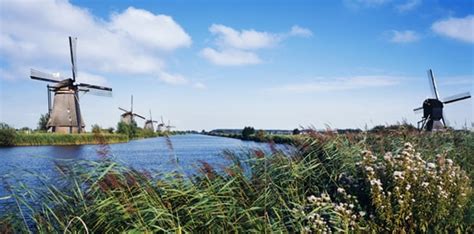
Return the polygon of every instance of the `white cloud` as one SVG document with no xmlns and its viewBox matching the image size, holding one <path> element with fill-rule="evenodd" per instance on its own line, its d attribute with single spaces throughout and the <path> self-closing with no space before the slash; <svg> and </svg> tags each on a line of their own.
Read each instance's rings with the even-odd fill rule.
<svg viewBox="0 0 474 234">
<path fill-rule="evenodd" d="M 158 78 L 159 76 L 159 79 L 168 84 L 175 85 L 183 85 L 188 84 L 188 80 L 181 75 L 179 74 L 172 74 L 165 72 L 160 72 Z"/>
<path fill-rule="evenodd" d="M 89 74 L 100 73 L 109 75 L 124 74 L 156 77 L 156 74 L 165 73 L 166 62 L 160 51 L 171 51 L 176 49 L 191 46 L 191 40 L 188 34 L 170 16 L 154 14 L 145 10 L 136 9 L 131 7 L 122 12 L 112 14 L 109 19 L 98 18 L 85 9 L 73 5 L 66 0 L 24 1 L 2 1 L 2 14 L 0 14 L 0 56 L 4 57 L 7 62 L 3 69 L 2 73 L 16 73 L 19 67 L 45 68 L 47 72 L 60 71 L 70 67 L 68 40 L 67 36 L 78 36 L 77 53 L 78 70 Z M 15 77 L 28 78 L 22 72 Z"/>
<path fill-rule="evenodd" d="M 306 28 L 303 28 L 297 25 L 293 25 L 291 29 L 289 35 L 294 36 L 296 36 L 309 37 L 313 35 L 312 31 Z"/>
<path fill-rule="evenodd" d="M 273 33 L 261 31 L 257 31 L 253 29 L 243 30 L 237 30 L 227 26 L 219 24 L 212 24 L 209 30 L 215 37 L 214 42 L 218 49 L 207 47 L 200 51 L 200 55 L 215 65 L 230 66 L 236 66 L 256 64 L 263 62 L 255 51 L 261 49 L 270 48 L 275 46 L 283 40 L 287 39 L 289 37 L 308 37 L 312 35 L 312 32 L 308 29 L 295 25 L 294 25 L 288 33 Z"/>
<path fill-rule="evenodd" d="M 242 50 L 232 49 L 225 49 L 220 51 L 210 48 L 204 48 L 200 53 L 201 56 L 205 58 L 209 61 L 216 65 L 229 66 L 248 65 L 261 63 L 261 60 L 256 53 Z"/>
<path fill-rule="evenodd" d="M 431 25 L 431 29 L 436 33 L 440 35 L 456 39 L 462 41 L 470 43 L 474 43 L 474 15 L 469 15 L 463 18 L 453 18 L 453 17 L 446 19 L 437 21 Z"/>
<path fill-rule="evenodd" d="M 401 31 L 394 30 L 390 31 L 391 35 L 390 42 L 397 43 L 408 43 L 417 41 L 421 38 L 420 37 L 415 31 L 408 30 L 402 31 Z"/>
<path fill-rule="evenodd" d="M 213 24 L 209 29 L 210 32 L 217 37 L 216 40 L 217 44 L 222 47 L 230 47 L 238 49 L 255 49 L 266 48 L 271 47 L 277 44 L 280 39 L 278 35 L 266 32 L 261 32 L 253 30 L 254 29 L 238 31 L 232 28 L 223 25 L 217 24 Z"/>
<path fill-rule="evenodd" d="M 410 11 L 414 9 L 419 6 L 422 2 L 422 0 L 408 0 L 408 1 L 402 4 L 396 5 L 395 8 L 400 12 L 405 12 Z"/>
<path fill-rule="evenodd" d="M 381 76 L 362 76 L 346 77 L 326 78 L 320 77 L 313 80 L 313 81 L 295 84 L 290 84 L 278 87 L 271 89 L 276 90 L 290 92 L 297 92 L 301 93 L 308 92 L 317 92 L 338 91 L 358 89 L 368 88 L 373 87 L 377 87 L 392 86 L 398 84 L 403 77 L 385 76 Z"/>
<path fill-rule="evenodd" d="M 122 13 L 112 15 L 110 25 L 110 29 L 120 32 L 125 33 L 139 43 L 155 48 L 167 50 L 171 50 L 183 47 L 189 47 L 191 44 L 191 38 L 170 16 L 164 15 L 155 15 L 145 10 L 138 9 L 130 7 Z"/>
</svg>

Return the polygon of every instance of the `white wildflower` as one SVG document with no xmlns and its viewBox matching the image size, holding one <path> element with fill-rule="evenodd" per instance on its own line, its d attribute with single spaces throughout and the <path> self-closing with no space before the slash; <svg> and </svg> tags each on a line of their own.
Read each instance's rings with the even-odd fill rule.
<svg viewBox="0 0 474 234">
<path fill-rule="evenodd" d="M 338 188 L 337 191 L 339 193 L 345 194 L 345 190 L 342 188 Z"/>
<path fill-rule="evenodd" d="M 436 167 L 437 166 L 433 163 L 427 163 L 427 167 L 431 169 L 435 169 Z"/>
</svg>

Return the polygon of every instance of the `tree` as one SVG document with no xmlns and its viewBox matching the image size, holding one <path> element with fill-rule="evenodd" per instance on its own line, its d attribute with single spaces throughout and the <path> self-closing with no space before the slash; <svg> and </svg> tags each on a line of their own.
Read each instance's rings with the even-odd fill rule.
<svg viewBox="0 0 474 234">
<path fill-rule="evenodd" d="M 108 133 L 113 134 L 115 129 L 113 127 L 109 127 L 107 130 Z"/>
<path fill-rule="evenodd" d="M 250 135 L 251 135 L 255 133 L 255 129 L 252 127 L 246 127 L 248 126 L 244 127 L 243 131 L 242 132 L 242 138 L 246 140 L 249 139 Z"/>
<path fill-rule="evenodd" d="M 119 122 L 117 126 L 117 133 L 124 134 L 128 136 L 131 139 L 136 137 L 138 129 L 137 124 L 133 119 L 132 122 L 129 124 L 126 123 L 122 121 Z"/>
<path fill-rule="evenodd" d="M 299 135 L 301 133 L 299 129 L 297 128 L 295 128 L 292 132 L 293 135 Z"/>
<path fill-rule="evenodd" d="M 47 125 L 49 118 L 49 113 L 45 113 L 47 114 L 41 114 L 39 121 L 38 120 L 38 125 L 37 130 L 42 131 L 47 131 L 48 129 Z"/>
<path fill-rule="evenodd" d="M 92 124 L 92 133 L 101 133 L 101 128 L 98 124 L 94 124 L 93 126 Z"/>
<path fill-rule="evenodd" d="M 0 146 L 10 146 L 14 145 L 14 144 L 16 133 L 15 129 L 10 127 L 8 124 L 4 123 L 0 123 Z"/>
</svg>

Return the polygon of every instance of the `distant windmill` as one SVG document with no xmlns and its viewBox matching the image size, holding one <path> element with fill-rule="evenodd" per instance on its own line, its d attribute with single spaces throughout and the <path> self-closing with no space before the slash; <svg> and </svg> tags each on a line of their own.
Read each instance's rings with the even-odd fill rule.
<svg viewBox="0 0 474 234">
<path fill-rule="evenodd" d="M 81 114 L 79 102 L 79 92 L 88 93 L 105 96 L 111 96 L 112 88 L 82 83 L 76 83 L 77 70 L 76 55 L 76 50 L 77 38 L 69 37 L 69 43 L 72 67 L 72 78 L 62 78 L 58 73 L 50 74 L 31 69 L 31 73 L 30 78 L 32 79 L 55 83 L 54 85 L 47 85 L 48 101 L 48 108 L 49 118 L 47 124 L 47 128 L 53 132 L 68 133 L 80 133 L 84 131 L 85 125 Z M 51 106 L 51 93 L 54 93 L 54 99 L 52 107 Z"/>
<path fill-rule="evenodd" d="M 150 119 L 146 120 L 145 122 L 144 129 L 148 129 L 149 130 L 154 131 L 154 123 L 158 123 L 158 122 L 153 120 L 152 117 L 151 110 L 149 111 L 150 113 Z"/>
<path fill-rule="evenodd" d="M 141 118 L 145 120 L 145 117 L 142 116 L 133 112 L 133 94 L 131 97 L 131 106 L 129 111 L 123 108 L 119 107 L 118 109 L 119 109 L 126 113 L 121 114 L 121 121 L 127 124 L 131 124 L 133 121 L 135 116 Z"/>
<path fill-rule="evenodd" d="M 422 106 L 413 110 L 417 113 L 422 110 L 423 114 L 422 120 L 418 122 L 418 127 L 420 130 L 423 129 L 427 131 L 432 131 L 434 127 L 434 129 L 438 129 L 446 126 L 446 117 L 443 110 L 444 104 L 448 104 L 466 99 L 471 98 L 470 92 L 463 93 L 456 95 L 440 100 L 438 91 L 434 75 L 430 68 L 428 71 L 428 76 L 432 94 L 433 94 L 434 98 L 429 98 L 424 101 Z"/>
<path fill-rule="evenodd" d="M 169 131 L 167 132 L 171 131 L 171 128 L 175 128 L 175 126 L 172 126 L 170 122 L 170 120 L 168 120 L 168 125 L 165 126 L 167 131 Z"/>
<path fill-rule="evenodd" d="M 162 115 L 161 117 L 161 124 L 160 122 L 157 126 L 157 131 L 159 132 L 163 132 L 165 127 L 165 125 Z"/>
</svg>

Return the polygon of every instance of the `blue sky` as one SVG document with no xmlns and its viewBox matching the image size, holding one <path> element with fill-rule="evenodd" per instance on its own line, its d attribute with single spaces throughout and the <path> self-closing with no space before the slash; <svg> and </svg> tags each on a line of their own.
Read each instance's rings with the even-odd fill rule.
<svg viewBox="0 0 474 234">
<path fill-rule="evenodd" d="M 240 128 L 249 125 L 259 128 L 279 128 L 290 129 L 301 126 L 352 128 L 394 123 L 405 119 L 414 124 L 420 117 L 411 111 L 430 95 L 426 70 L 431 67 L 436 75 L 441 97 L 469 91 L 474 94 L 474 2 L 468 1 L 375 0 L 309 1 L 176 1 L 6 1 L 0 1 L 0 120 L 19 128 L 24 126 L 35 127 L 40 114 L 47 111 L 45 83 L 29 79 L 29 68 L 70 76 L 70 68 L 67 37 L 71 35 L 79 37 L 77 45 L 79 81 L 111 86 L 114 90 L 112 98 L 87 95 L 81 97 L 81 107 L 87 126 L 97 123 L 104 127 L 115 127 L 121 113 L 117 107 L 129 107 L 130 94 L 134 95 L 135 103 L 134 110 L 146 116 L 150 108 L 156 118 L 162 116 L 180 129 Z M 450 124 L 459 128 L 473 121 L 473 100 L 448 105 L 446 112 Z"/>
</svg>

